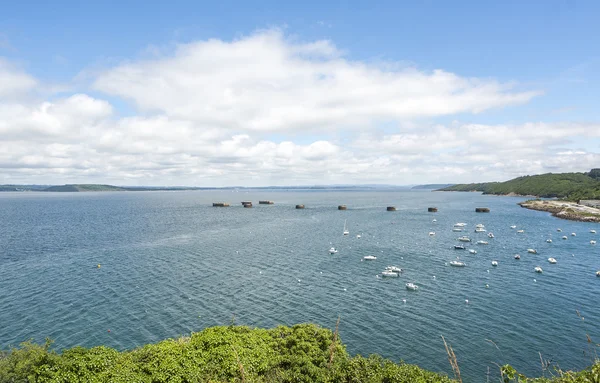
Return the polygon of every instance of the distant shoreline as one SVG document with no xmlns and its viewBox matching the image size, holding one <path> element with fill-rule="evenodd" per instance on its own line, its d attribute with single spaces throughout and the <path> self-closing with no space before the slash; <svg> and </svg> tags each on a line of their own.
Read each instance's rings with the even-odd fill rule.
<svg viewBox="0 0 600 383">
<path fill-rule="evenodd" d="M 564 201 L 531 200 L 530 200 L 518 203 L 521 207 L 533 210 L 549 212 L 555 217 L 568 220 L 584 222 L 591 222 L 600 223 L 600 209 L 590 207 L 572 202 Z"/>
</svg>

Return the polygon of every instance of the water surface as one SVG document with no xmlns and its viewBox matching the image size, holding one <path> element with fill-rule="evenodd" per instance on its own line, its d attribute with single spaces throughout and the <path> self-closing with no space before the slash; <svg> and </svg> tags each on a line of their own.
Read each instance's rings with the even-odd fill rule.
<svg viewBox="0 0 600 383">
<path fill-rule="evenodd" d="M 519 198 L 486 196 L 473 193 L 381 192 L 188 191 L 182 192 L 66 193 L 0 193 L 0 349 L 30 339 L 54 338 L 56 347 L 108 345 L 123 350 L 213 326 L 229 324 L 234 316 L 237 324 L 265 327 L 311 321 L 332 329 L 339 315 L 341 336 L 352 355 L 376 353 L 434 370 L 451 373 L 441 338 L 442 334 L 455 349 L 465 381 L 483 381 L 489 368 L 508 363 L 527 374 L 540 375 L 539 353 L 566 369 L 590 365 L 585 333 L 600 341 L 600 279 L 594 275 L 600 267 L 599 249 L 588 242 L 597 236 L 588 232 L 599 225 L 559 220 L 544 213 L 519 208 Z M 456 221 L 470 224 L 465 233 L 475 240 L 487 239 L 489 246 L 467 244 L 479 252 L 475 254 L 451 249 L 460 234 L 450 230 Z M 399 279 L 382 279 L 377 276 L 388 265 L 397 265 L 406 270 Z M 472 231 L 478 222 L 495 234 L 494 240 Z M 464 268 L 452 268 L 446 264 L 458 256 L 469 265 Z M 407 291 L 403 285 L 410 281 L 421 286 L 418 292 Z M 212 208 L 213 201 L 230 201 L 230 208 Z M 256 207 L 245 210 L 239 202 L 252 199 Z M 490 214 L 474 213 L 477 206 L 491 207 Z M 276 205 L 257 205 L 258 199 L 273 199 Z M 361 262 L 364 255 L 377 255 L 377 261 Z M 351 235 L 341 235 L 346 219 Z M 438 206 L 439 213 L 427 213 L 428 206 Z M 334 256 L 326 251 L 333 245 L 340 251 Z M 399 211 L 385 212 L 386 205 L 395 205 Z M 348 204 L 348 211 L 337 211 L 338 204 Z M 545 271 L 540 275 L 532 271 L 539 264 Z M 547 263 L 548 256 L 558 259 L 556 266 Z M 526 254 L 528 248 L 538 249 L 539 255 Z M 305 210 L 293 209 L 299 203 L 307 205 Z M 514 253 L 521 253 L 521 261 L 513 260 Z M 499 267 L 491 267 L 491 260 L 498 260 Z"/>
</svg>

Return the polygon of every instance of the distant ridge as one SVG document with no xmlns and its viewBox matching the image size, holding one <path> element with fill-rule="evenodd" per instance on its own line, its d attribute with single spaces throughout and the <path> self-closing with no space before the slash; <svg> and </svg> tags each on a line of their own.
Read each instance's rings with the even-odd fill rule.
<svg viewBox="0 0 600 383">
<path fill-rule="evenodd" d="M 600 169 L 593 169 L 587 173 L 549 173 L 545 174 L 519 177 L 505 182 L 473 183 L 471 184 L 459 184 L 439 189 L 439 191 L 471 191 L 484 192 L 482 194 L 534 196 L 545 198 L 560 198 L 572 201 L 578 201 L 582 199 L 600 199 Z"/>
<path fill-rule="evenodd" d="M 425 184 L 421 185 L 417 185 L 412 187 L 411 189 L 418 190 L 422 190 L 420 189 L 427 190 L 434 190 L 441 189 L 453 186 L 454 184 Z"/>
<path fill-rule="evenodd" d="M 80 192 L 103 191 L 126 191 L 126 189 L 110 185 L 90 184 L 66 184 L 68 185 L 56 186 L 52 186 L 42 190 L 48 192 Z"/>
<path fill-rule="evenodd" d="M 0 185 L 0 192 L 95 192 L 156 191 L 208 190 L 278 190 L 282 191 L 289 190 L 335 190 L 340 191 L 363 190 L 389 190 L 389 191 L 410 189 L 410 186 L 404 186 L 377 184 L 361 185 L 320 185 L 298 186 L 272 186 L 250 187 L 239 186 L 217 187 L 201 187 L 179 186 L 118 186 L 103 184 L 66 184 L 64 185 Z"/>
</svg>

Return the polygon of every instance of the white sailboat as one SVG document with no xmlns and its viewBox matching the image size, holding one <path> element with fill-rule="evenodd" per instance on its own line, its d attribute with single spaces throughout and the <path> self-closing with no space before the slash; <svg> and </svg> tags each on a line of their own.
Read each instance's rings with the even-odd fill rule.
<svg viewBox="0 0 600 383">
<path fill-rule="evenodd" d="M 346 224 L 347 220 L 345 220 L 344 226 L 343 235 L 347 235 L 349 234 L 349 230 L 347 228 Z"/>
</svg>

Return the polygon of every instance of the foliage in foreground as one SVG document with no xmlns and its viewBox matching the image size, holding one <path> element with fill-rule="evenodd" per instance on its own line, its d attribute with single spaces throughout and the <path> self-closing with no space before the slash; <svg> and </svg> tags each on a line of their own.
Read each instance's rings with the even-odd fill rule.
<svg viewBox="0 0 600 383">
<path fill-rule="evenodd" d="M 377 356 L 364 357 L 360 356 L 350 357 L 343 346 L 330 330 L 323 329 L 313 324 L 303 324 L 290 327 L 279 327 L 271 329 L 252 329 L 240 326 L 213 327 L 185 338 L 167 340 L 130 351 L 121 352 L 102 346 L 89 349 L 78 347 L 66 350 L 61 354 L 49 350 L 50 343 L 39 345 L 28 342 L 15 349 L 0 355 L 0 382 L 128 382 L 248 382 L 357 382 L 452 382 L 448 377 L 423 370 L 416 366 L 403 363 L 397 364 Z"/>
<path fill-rule="evenodd" d="M 455 185 L 439 190 L 446 191 L 480 191 L 486 194 L 503 195 L 513 193 L 520 195 L 530 195 L 547 198 L 563 198 L 572 201 L 577 201 L 581 199 L 600 199 L 600 180 L 596 174 L 598 169 L 594 169 L 588 173 L 561 173 L 555 174 L 551 173 L 531 176 L 526 176 L 520 177 L 504 182 L 497 182 Z"/>
<path fill-rule="evenodd" d="M 208 328 L 189 337 L 167 340 L 130 351 L 121 352 L 102 346 L 89 349 L 77 347 L 58 353 L 51 350 L 49 340 L 43 345 L 27 342 L 9 352 L 0 352 L 0 383 L 90 382 L 133 383 L 141 382 L 214 383 L 232 382 L 253 383 L 282 382 L 413 383 L 455 382 L 446 376 L 427 371 L 413 365 L 392 362 L 377 355 L 351 357 L 337 338 L 331 331 L 312 324 L 303 324 L 290 327 L 278 327 L 271 329 L 252 329 L 241 326 L 224 326 Z M 577 373 L 556 371 L 554 378 L 537 378 L 529 379 L 519 374 L 510 366 L 503 366 L 496 382 L 551 383 L 600 383 L 600 361 L 588 369 Z"/>
</svg>

